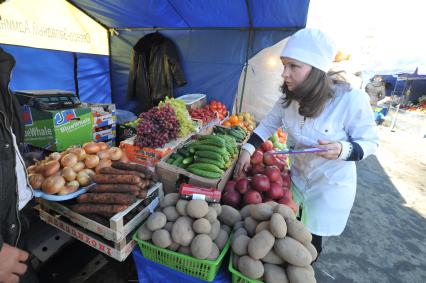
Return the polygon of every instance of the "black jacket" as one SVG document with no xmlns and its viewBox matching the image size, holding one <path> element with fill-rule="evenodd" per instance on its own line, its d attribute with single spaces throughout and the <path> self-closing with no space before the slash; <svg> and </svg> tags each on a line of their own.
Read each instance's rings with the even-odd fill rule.
<svg viewBox="0 0 426 283">
<path fill-rule="evenodd" d="M 16 245 L 19 237 L 20 229 L 20 224 L 18 218 L 18 202 L 17 179 L 15 171 L 15 165 L 16 161 L 15 150 L 13 145 L 12 130 L 16 137 L 18 144 L 22 142 L 24 137 L 24 130 L 21 117 L 19 104 L 15 96 L 12 96 L 9 90 L 9 84 L 12 70 L 15 64 L 14 58 L 9 54 L 5 52 L 0 47 L 0 250 L 4 242 L 12 245 Z"/>
<path fill-rule="evenodd" d="M 179 59 L 177 50 L 173 42 L 159 33 L 155 32 L 147 35 L 140 39 L 133 48 L 129 74 L 128 89 L 128 95 L 129 99 L 133 99 L 137 97 L 139 101 L 139 112 L 144 112 L 156 105 L 167 96 L 173 97 L 173 82 L 180 86 L 186 84 L 185 77 Z"/>
</svg>

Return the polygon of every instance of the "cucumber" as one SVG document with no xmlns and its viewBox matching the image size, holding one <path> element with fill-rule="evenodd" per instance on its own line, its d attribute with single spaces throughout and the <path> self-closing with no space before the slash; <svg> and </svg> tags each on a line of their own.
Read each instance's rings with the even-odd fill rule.
<svg viewBox="0 0 426 283">
<path fill-rule="evenodd" d="M 172 163 L 176 160 L 173 158 L 169 157 L 166 161 L 166 163 L 170 164 L 174 164 Z"/>
<path fill-rule="evenodd" d="M 196 168 L 191 168 L 187 167 L 189 168 L 185 169 L 192 173 L 199 176 L 211 179 L 217 179 L 223 176 L 222 175 L 222 174 L 214 172 L 211 172 L 204 170 Z"/>
<path fill-rule="evenodd" d="M 179 167 L 181 166 L 182 162 L 184 159 L 184 157 L 182 156 L 177 157 L 173 162 L 172 165 Z"/>
<path fill-rule="evenodd" d="M 182 163 L 186 165 L 187 164 L 189 164 L 193 162 L 194 158 L 193 156 L 189 156 L 189 157 L 184 158 L 182 162 Z"/>
<path fill-rule="evenodd" d="M 212 144 L 215 144 L 220 147 L 225 145 L 225 141 L 223 139 L 216 135 L 208 135 L 204 136 L 200 136 L 199 139 L 201 141 L 209 140 Z"/>
<path fill-rule="evenodd" d="M 195 156 L 206 158 L 213 159 L 219 161 L 225 161 L 222 155 L 218 153 L 209 151 L 196 151 L 195 154 Z"/>
<path fill-rule="evenodd" d="M 212 145 L 200 144 L 202 145 L 197 145 L 194 147 L 196 150 L 197 151 L 209 151 L 216 152 L 220 154 L 225 154 L 227 152 L 225 146 L 220 147 Z"/>
<path fill-rule="evenodd" d="M 182 155 L 182 156 L 187 157 L 191 156 L 191 154 L 188 149 L 184 148 L 181 148 L 177 149 L 177 152 Z"/>
<path fill-rule="evenodd" d="M 192 164 L 187 168 L 195 168 L 208 171 L 211 172 L 216 172 L 222 174 L 225 172 L 217 166 L 212 164 L 204 163 L 200 163 L 197 161 L 197 162 Z"/>
<path fill-rule="evenodd" d="M 194 158 L 196 163 L 204 163 L 213 164 L 222 169 L 225 167 L 225 163 L 222 161 L 213 160 L 213 159 L 199 157 L 195 156 L 195 158 Z"/>
</svg>

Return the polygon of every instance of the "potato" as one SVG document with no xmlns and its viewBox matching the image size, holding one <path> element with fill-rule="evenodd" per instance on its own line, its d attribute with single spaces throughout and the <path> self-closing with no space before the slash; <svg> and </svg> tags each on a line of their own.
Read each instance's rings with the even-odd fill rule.
<svg viewBox="0 0 426 283">
<path fill-rule="evenodd" d="M 188 247 L 184 246 L 180 246 L 178 250 L 179 253 L 185 254 L 191 256 L 192 254 L 191 255 L 191 250 L 189 246 Z"/>
<path fill-rule="evenodd" d="M 214 241 L 217 246 L 220 249 L 218 250 L 222 250 L 226 243 L 229 237 L 227 232 L 221 229 L 220 229 L 219 233 L 217 237 Z"/>
<path fill-rule="evenodd" d="M 178 200 L 178 202 L 176 204 L 176 209 L 181 216 L 187 216 L 186 209 L 186 207 L 189 201 L 185 200 Z"/>
<path fill-rule="evenodd" d="M 221 226 L 219 221 L 217 220 L 211 224 L 211 230 L 209 234 L 208 234 L 210 238 L 214 241 L 218 236 L 220 231 L 220 226 Z"/>
<path fill-rule="evenodd" d="M 234 268 L 234 269 L 238 270 L 238 262 L 240 257 L 234 254 L 232 256 L 232 264 Z"/>
<path fill-rule="evenodd" d="M 237 230 L 240 228 L 244 227 L 244 221 L 239 221 L 235 223 L 233 229 L 234 230 L 236 231 Z"/>
<path fill-rule="evenodd" d="M 257 260 L 253 259 L 249 256 L 245 255 L 245 256 L 240 257 L 238 261 L 238 268 L 241 273 L 246 276 L 252 279 L 257 279 L 263 276 L 264 272 L 264 268 L 263 265 L 260 260 Z"/>
<path fill-rule="evenodd" d="M 152 236 L 152 231 L 147 228 L 146 224 L 143 224 L 137 231 L 139 239 L 146 241 L 151 240 Z"/>
<path fill-rule="evenodd" d="M 273 208 L 274 209 L 280 204 L 274 201 L 269 201 L 265 203 L 269 205 Z"/>
<path fill-rule="evenodd" d="M 169 207 L 165 207 L 162 212 L 166 215 L 167 219 L 167 221 L 169 221 L 173 222 L 177 220 L 180 216 L 178 212 L 174 206 L 167 206 Z"/>
<path fill-rule="evenodd" d="M 239 212 L 239 211 L 232 207 L 227 205 L 222 205 L 222 212 L 219 216 L 219 220 L 223 223 L 231 227 L 233 227 L 235 223 L 241 220 L 241 216 Z"/>
<path fill-rule="evenodd" d="M 170 245 L 168 247 L 169 250 L 173 251 L 177 251 L 179 249 L 180 245 L 172 241 Z"/>
<path fill-rule="evenodd" d="M 204 200 L 198 199 L 194 199 L 190 201 L 189 202 L 186 207 L 186 213 L 190 216 L 194 218 L 202 218 L 206 216 L 209 210 L 208 209 L 208 205 L 206 201 Z"/>
<path fill-rule="evenodd" d="M 212 204 L 209 206 L 216 210 L 217 216 L 219 216 L 221 214 L 222 208 L 220 204 L 216 203 Z"/>
<path fill-rule="evenodd" d="M 255 230 L 255 234 L 256 234 L 263 230 L 269 230 L 269 225 L 270 221 L 263 221 L 259 223 L 258 223 Z"/>
<path fill-rule="evenodd" d="M 191 243 L 191 252 L 194 257 L 200 259 L 205 259 L 210 255 L 212 248 L 212 242 L 211 238 L 207 235 L 203 234 L 198 234 L 200 235 L 195 236 Z"/>
<path fill-rule="evenodd" d="M 244 229 L 246 228 L 239 228 L 238 231 L 237 229 L 233 235 L 233 239 L 237 238 L 239 235 L 243 235 L 247 236 L 248 234 L 246 230 Z"/>
<path fill-rule="evenodd" d="M 248 245 L 251 239 L 251 238 L 245 235 L 241 235 L 236 238 L 233 239 L 231 245 L 232 250 L 236 255 L 241 256 L 246 255 L 248 252 Z"/>
<path fill-rule="evenodd" d="M 286 236 L 287 232 L 287 225 L 284 219 L 281 214 L 277 213 L 273 213 L 271 217 L 270 223 L 269 227 L 272 234 L 277 238 L 283 238 Z"/>
<path fill-rule="evenodd" d="M 269 205 L 264 203 L 260 203 L 260 204 L 253 205 L 250 209 L 250 216 L 257 221 L 263 221 L 270 220 L 270 218 L 273 213 L 274 212 L 272 207 Z"/>
<path fill-rule="evenodd" d="M 262 258 L 273 248 L 275 240 L 274 236 L 267 230 L 262 230 L 251 239 L 248 245 L 248 254 L 254 259 L 260 259 Z"/>
<path fill-rule="evenodd" d="M 200 218 L 193 222 L 192 227 L 195 233 L 200 234 L 209 234 L 211 230 L 211 226 L 210 222 L 206 219 L 204 218 Z"/>
<path fill-rule="evenodd" d="M 228 233 L 229 236 L 230 232 L 231 234 L 232 228 L 227 225 L 222 225 L 222 223 L 220 228 Z"/>
<path fill-rule="evenodd" d="M 279 266 L 272 264 L 268 263 L 264 264 L 264 282 L 269 283 L 287 283 L 290 281 L 288 281 L 285 269 Z"/>
<path fill-rule="evenodd" d="M 215 209 L 211 207 L 208 207 L 208 212 L 206 216 L 203 218 L 205 218 L 211 223 L 213 223 L 216 219 L 217 221 L 217 213 Z"/>
<path fill-rule="evenodd" d="M 170 206 L 175 206 L 177 202 L 179 199 L 179 194 L 177 193 L 168 193 L 170 194 L 166 194 L 163 199 L 160 203 L 160 207 L 163 208 Z"/>
<path fill-rule="evenodd" d="M 313 244 L 311 243 L 307 243 L 303 244 L 307 249 L 310 253 L 312 258 L 312 262 L 313 261 L 317 258 L 318 254 L 317 250 Z"/>
<path fill-rule="evenodd" d="M 183 217 L 178 218 L 174 224 L 173 223 L 172 232 L 172 238 L 174 242 L 182 246 L 189 246 L 195 235 L 194 231 L 192 229 L 192 219 L 186 216 L 181 216 Z"/>
<path fill-rule="evenodd" d="M 291 219 L 286 219 L 287 227 L 287 234 L 294 239 L 304 244 L 310 243 L 312 240 L 312 235 L 307 229 L 299 220 Z"/>
<path fill-rule="evenodd" d="M 290 219 L 296 219 L 296 216 L 293 211 L 289 206 L 282 204 L 280 204 L 274 208 L 274 212 L 281 214 L 284 218 L 285 220 Z"/>
<path fill-rule="evenodd" d="M 220 253 L 219 249 L 215 243 L 212 243 L 212 247 L 210 255 L 205 259 L 212 260 L 216 260 Z"/>
<path fill-rule="evenodd" d="M 255 205 L 247 205 L 243 207 L 240 211 L 240 212 L 242 219 L 244 219 L 249 216 L 250 216 L 250 208 Z"/>
<path fill-rule="evenodd" d="M 284 260 L 280 257 L 274 252 L 274 249 L 271 249 L 261 260 L 266 263 L 268 263 L 280 265 L 284 263 Z"/>
<path fill-rule="evenodd" d="M 315 278 L 315 276 L 310 267 L 302 267 L 290 265 L 288 265 L 286 269 L 288 278 L 291 283 L 315 283 L 317 282 Z"/>
<path fill-rule="evenodd" d="M 155 245 L 160 247 L 163 248 L 167 248 L 172 242 L 170 234 L 167 230 L 163 229 L 159 229 L 161 230 L 156 230 L 152 235 L 152 240 Z"/>
<path fill-rule="evenodd" d="M 244 227 L 246 230 L 249 236 L 251 237 L 255 235 L 255 231 L 258 224 L 258 222 L 250 216 L 244 219 Z"/>
<path fill-rule="evenodd" d="M 172 231 L 172 229 L 174 222 L 167 222 L 166 225 L 161 229 L 164 229 L 170 232 Z"/>
<path fill-rule="evenodd" d="M 165 225 L 167 221 L 167 219 L 166 215 L 161 212 L 155 212 L 149 216 L 146 223 L 148 229 L 152 231 L 155 231 L 163 228 Z"/>
<path fill-rule="evenodd" d="M 285 261 L 292 265 L 299 266 L 307 266 L 312 262 L 312 258 L 309 252 L 301 243 L 296 240 L 288 236 L 284 238 L 275 240 L 274 249 L 275 253 L 279 256 Z"/>
</svg>

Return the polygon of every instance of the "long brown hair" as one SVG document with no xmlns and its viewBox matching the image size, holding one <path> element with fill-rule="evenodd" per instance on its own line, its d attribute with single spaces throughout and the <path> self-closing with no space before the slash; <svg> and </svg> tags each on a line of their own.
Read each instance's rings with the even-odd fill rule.
<svg viewBox="0 0 426 283">
<path fill-rule="evenodd" d="M 334 96 L 331 86 L 331 81 L 327 73 L 316 68 L 313 67 L 302 85 L 295 89 L 294 91 L 290 91 L 284 83 L 281 87 L 281 91 L 285 94 L 282 105 L 287 108 L 291 103 L 294 100 L 299 102 L 299 114 L 306 117 L 316 117 L 320 115 L 324 108 L 326 103 Z"/>
</svg>

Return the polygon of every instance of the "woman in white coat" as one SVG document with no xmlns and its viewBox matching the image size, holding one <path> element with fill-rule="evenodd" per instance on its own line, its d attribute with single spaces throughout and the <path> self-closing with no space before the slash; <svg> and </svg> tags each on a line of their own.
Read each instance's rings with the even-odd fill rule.
<svg viewBox="0 0 426 283">
<path fill-rule="evenodd" d="M 356 170 L 355 163 L 374 153 L 378 145 L 378 139 L 373 114 L 370 107 L 368 94 L 360 90 L 352 89 L 348 83 L 332 80 L 327 73 L 331 66 L 336 49 L 332 40 L 321 31 L 314 29 L 302 29 L 290 37 L 281 54 L 281 58 L 284 69 L 282 76 L 284 80 L 282 88 L 283 95 L 257 127 L 248 141 L 242 148 L 235 172 L 237 176 L 248 170 L 252 153 L 281 126 L 287 134 L 287 147 L 292 148 L 315 147 L 327 149 L 328 151 L 314 154 L 299 154 L 291 155 L 291 173 L 293 197 L 300 207 L 301 220 L 313 235 L 313 244 L 321 253 L 323 236 L 341 235 L 345 227 L 355 198 L 356 188 Z"/>
</svg>

